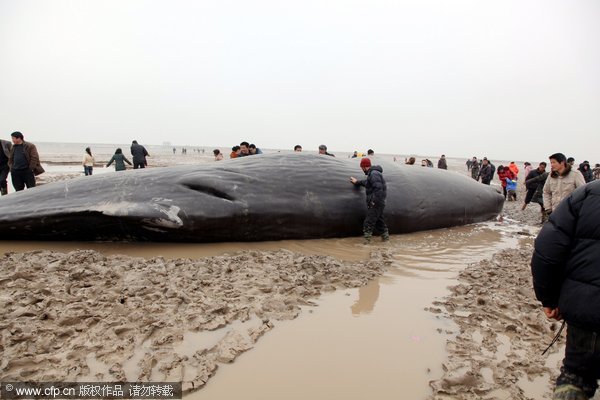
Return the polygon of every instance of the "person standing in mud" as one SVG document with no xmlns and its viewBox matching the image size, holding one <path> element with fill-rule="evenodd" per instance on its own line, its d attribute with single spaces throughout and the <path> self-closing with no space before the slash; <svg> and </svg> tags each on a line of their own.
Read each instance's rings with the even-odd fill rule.
<svg viewBox="0 0 600 400">
<path fill-rule="evenodd" d="M 481 168 L 479 172 L 479 177 L 481 178 L 481 182 L 486 185 L 490 185 L 490 183 L 493 178 L 493 174 L 491 165 L 488 160 L 488 159 L 484 157 L 483 160 Z"/>
<path fill-rule="evenodd" d="M 502 186 L 504 199 L 508 198 L 507 197 L 507 179 L 514 179 L 515 177 L 514 173 L 507 167 L 502 166 L 504 165 L 500 165 L 497 170 L 497 174 Z"/>
<path fill-rule="evenodd" d="M 555 153 L 549 157 L 551 166 L 551 172 L 544 186 L 543 191 L 544 207 L 548 215 L 555 210 L 559 203 L 576 189 L 587 184 L 579 171 L 573 169 L 571 165 L 567 163 L 565 155 L 561 153 Z"/>
<path fill-rule="evenodd" d="M 549 222 L 544 225 L 535 242 L 535 248 L 531 263 L 534 289 L 537 298 L 542 304 L 545 315 L 549 318 L 558 320 L 565 319 L 567 326 L 567 337 L 565 353 L 560 375 L 557 379 L 553 399 L 588 399 L 594 397 L 600 377 L 600 284 L 600 231 L 598 227 L 600 223 L 600 182 L 596 181 L 577 189 L 559 204 L 549 218 Z M 562 161 L 566 167 L 566 159 Z"/>
<path fill-rule="evenodd" d="M 11 180 L 16 191 L 21 191 L 26 188 L 31 188 L 36 186 L 36 181 L 35 176 L 45 172 L 40 163 L 39 154 L 35 145 L 32 143 L 24 141 L 24 135 L 20 132 L 13 132 L 11 135 L 13 145 L 9 153 L 8 164 L 11 174 Z"/>
<path fill-rule="evenodd" d="M 147 151 L 144 146 L 140 145 L 136 140 L 132 141 L 131 150 L 133 165 L 133 169 L 144 168 L 147 166 L 147 161 L 146 159 L 149 155 Z"/>
<path fill-rule="evenodd" d="M 541 162 L 537 168 L 529 173 L 526 177 L 525 184 L 527 191 L 522 210 L 524 210 L 530 202 L 538 203 L 541 206 L 542 220 L 544 224 L 546 215 L 543 202 L 543 188 L 549 173 L 545 170 L 547 166 L 546 162 Z"/>
<path fill-rule="evenodd" d="M 381 166 L 376 165 L 372 167 L 370 158 L 365 157 L 361 159 L 360 166 L 367 178 L 363 180 L 359 180 L 354 177 L 350 177 L 350 182 L 356 186 L 364 186 L 366 190 L 367 214 L 363 226 L 363 232 L 366 243 L 370 243 L 374 231 L 380 232 L 383 241 L 389 241 L 389 232 L 386 224 L 383 215 L 387 193 L 387 186 L 384 178 L 382 174 L 383 170 Z"/>
<path fill-rule="evenodd" d="M 473 159 L 471 165 L 471 175 L 472 179 L 476 180 L 480 179 L 479 178 L 480 165 L 476 157 L 473 157 Z"/>
<path fill-rule="evenodd" d="M 4 140 L 0 139 L 0 194 L 4 195 L 8 194 L 8 188 L 7 179 L 10 169 L 8 165 L 8 161 L 10 153 L 12 146 L 11 142 Z"/>
</svg>

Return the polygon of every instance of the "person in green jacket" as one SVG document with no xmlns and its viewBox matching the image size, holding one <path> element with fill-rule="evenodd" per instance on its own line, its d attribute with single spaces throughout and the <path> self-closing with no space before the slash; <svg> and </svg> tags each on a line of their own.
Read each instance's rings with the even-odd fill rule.
<svg viewBox="0 0 600 400">
<path fill-rule="evenodd" d="M 105 167 L 109 167 L 114 161 L 115 165 L 115 171 L 121 171 L 126 169 L 125 162 L 129 164 L 129 165 L 133 165 L 132 164 L 122 153 L 122 149 L 121 148 L 117 148 L 114 155 L 113 155 L 111 159 Z"/>
</svg>

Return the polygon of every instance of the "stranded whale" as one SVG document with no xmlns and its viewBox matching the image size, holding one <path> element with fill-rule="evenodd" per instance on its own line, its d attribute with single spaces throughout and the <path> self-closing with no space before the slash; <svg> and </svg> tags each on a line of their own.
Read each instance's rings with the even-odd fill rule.
<svg viewBox="0 0 600 400">
<path fill-rule="evenodd" d="M 317 155 L 295 153 L 262 155 L 198 165 L 134 170 L 79 178 L 52 183 L 0 198 L 0 240 L 108 240 L 194 242 L 251 241 L 343 237 L 361 235 L 366 210 L 364 188 L 356 187 L 349 182 L 350 175 L 360 178 L 362 174 L 357 161 Z M 487 220 L 496 216 L 503 208 L 503 197 L 493 189 L 455 172 L 374 161 L 382 166 L 388 189 L 385 216 L 390 233 L 402 233 L 461 225 Z"/>
</svg>

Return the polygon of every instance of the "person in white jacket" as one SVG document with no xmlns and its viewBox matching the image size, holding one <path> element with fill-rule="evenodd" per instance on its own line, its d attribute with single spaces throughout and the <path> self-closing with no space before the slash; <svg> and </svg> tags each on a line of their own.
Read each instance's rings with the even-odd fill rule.
<svg viewBox="0 0 600 400">
<path fill-rule="evenodd" d="M 566 156 L 561 153 L 555 153 L 549 157 L 551 166 L 551 173 L 546 180 L 543 190 L 543 198 L 544 208 L 548 214 L 555 210 L 561 201 L 569 196 L 576 188 L 587 185 L 582 175 L 579 171 L 572 168 L 567 162 Z"/>
</svg>

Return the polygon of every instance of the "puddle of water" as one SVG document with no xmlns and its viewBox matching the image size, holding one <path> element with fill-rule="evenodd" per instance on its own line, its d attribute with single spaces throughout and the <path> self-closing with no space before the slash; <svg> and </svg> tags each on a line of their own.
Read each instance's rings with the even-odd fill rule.
<svg viewBox="0 0 600 400">
<path fill-rule="evenodd" d="M 317 308 L 304 309 L 300 317 L 293 321 L 277 322 L 275 329 L 260 340 L 254 349 L 240 356 L 233 365 L 222 366 L 205 388 L 186 396 L 186 400 L 212 400 L 242 398 L 251 400 L 290 399 L 329 399 L 333 398 L 356 399 L 374 398 L 381 399 L 397 399 L 401 392 L 403 398 L 425 398 L 430 392 L 428 382 L 442 375 L 441 366 L 445 358 L 446 335 L 438 333 L 437 329 L 448 330 L 448 325 L 454 325 L 442 316 L 423 311 L 435 298 L 447 295 L 447 286 L 453 283 L 457 272 L 466 264 L 486 257 L 500 247 L 514 245 L 516 240 L 509 235 L 505 236 L 486 226 L 453 228 L 449 230 L 403 235 L 392 240 L 394 255 L 392 266 L 386 274 L 362 288 L 342 291 L 320 297 Z"/>
<path fill-rule="evenodd" d="M 188 258 L 195 259 L 226 254 L 231 254 L 243 251 L 275 251 L 283 249 L 310 255 L 329 255 L 342 260 L 353 261 L 364 260 L 368 258 L 372 247 L 362 245 L 362 240 L 358 238 L 345 238 L 341 239 L 306 240 L 290 241 L 211 243 L 149 243 L 139 242 L 135 243 L 127 242 L 48 242 L 0 241 L 0 252 L 23 252 L 43 249 L 64 252 L 68 252 L 83 249 L 95 250 L 107 255 L 121 254 L 136 257 L 150 258 L 154 257 L 177 258 Z"/>
</svg>

